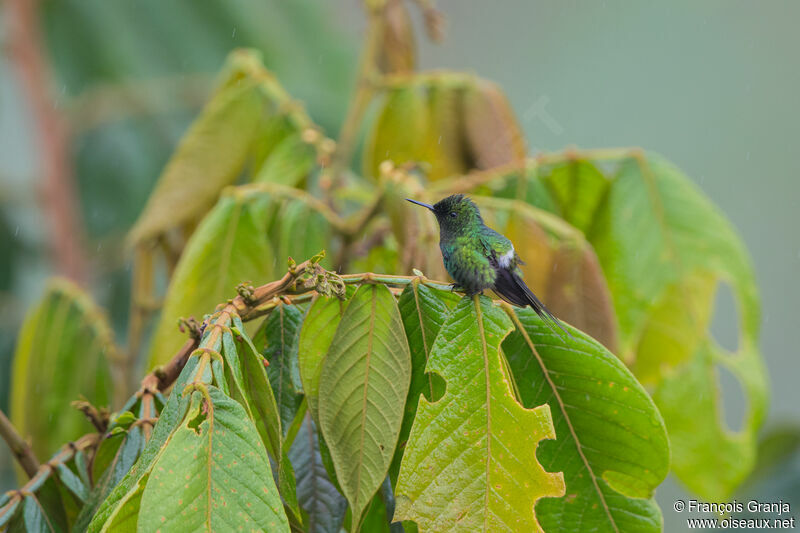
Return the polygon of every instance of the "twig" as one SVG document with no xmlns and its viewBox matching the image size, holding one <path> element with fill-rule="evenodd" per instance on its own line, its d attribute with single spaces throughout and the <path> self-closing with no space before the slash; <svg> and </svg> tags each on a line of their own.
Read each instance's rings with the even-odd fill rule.
<svg viewBox="0 0 800 533">
<path fill-rule="evenodd" d="M 31 478 L 36 474 L 39 468 L 39 463 L 29 443 L 19 434 L 10 421 L 2 411 L 0 411 L 0 435 L 7 444 L 15 458 L 26 473 Z"/>
<path fill-rule="evenodd" d="M 6 7 L 11 21 L 10 57 L 18 72 L 23 91 L 29 98 L 37 132 L 36 137 L 40 142 L 39 150 L 42 163 L 40 189 L 52 263 L 65 276 L 79 283 L 86 282 L 88 262 L 84 254 L 85 237 L 71 167 L 67 129 L 63 118 L 56 109 L 48 93 L 50 73 L 42 46 L 43 39 L 39 31 L 40 27 L 36 0 L 7 0 Z"/>
<path fill-rule="evenodd" d="M 34 493 L 49 478 L 52 473 L 56 471 L 57 466 L 65 463 L 71 460 L 77 452 L 91 448 L 97 445 L 101 437 L 99 433 L 91 433 L 81 437 L 76 441 L 65 444 L 56 455 L 52 457 L 49 461 L 41 465 L 31 478 L 24 486 L 17 490 L 8 492 L 12 495 L 9 500 L 0 510 L 0 522 L 5 514 L 13 511 L 18 503 L 27 495 Z"/>
</svg>

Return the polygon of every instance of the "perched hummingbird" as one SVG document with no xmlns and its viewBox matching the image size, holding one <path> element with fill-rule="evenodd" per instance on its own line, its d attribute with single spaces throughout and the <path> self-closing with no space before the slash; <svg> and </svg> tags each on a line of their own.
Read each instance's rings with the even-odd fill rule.
<svg viewBox="0 0 800 533">
<path fill-rule="evenodd" d="M 519 265 L 524 263 L 518 255 L 509 239 L 485 225 L 478 208 L 470 199 L 461 194 L 455 194 L 447 197 L 432 205 L 410 199 L 406 201 L 425 207 L 435 214 L 440 230 L 440 247 L 445 268 L 456 283 L 454 288 L 462 289 L 470 296 L 481 293 L 486 289 L 491 289 L 507 302 L 521 307 L 530 306 L 544 321 L 554 324 L 571 336 L 558 320 L 533 293 L 522 279 Z"/>
</svg>

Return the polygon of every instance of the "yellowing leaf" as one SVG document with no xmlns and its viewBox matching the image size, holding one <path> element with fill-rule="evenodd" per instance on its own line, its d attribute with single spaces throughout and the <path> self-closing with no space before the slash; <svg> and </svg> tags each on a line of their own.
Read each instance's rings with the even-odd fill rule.
<svg viewBox="0 0 800 533">
<path fill-rule="evenodd" d="M 241 282 L 250 281 L 256 284 L 264 283 L 272 278 L 273 255 L 266 237 L 266 215 L 265 210 L 268 200 L 267 195 L 254 193 L 248 194 L 234 190 L 222 198 L 218 204 L 204 219 L 190 239 L 175 270 L 169 286 L 159 321 L 151 342 L 149 362 L 149 368 L 169 360 L 185 341 L 185 336 L 177 328 L 177 318 L 193 316 L 199 320 L 207 313 L 212 312 L 217 304 L 236 295 L 236 286 Z"/>
<path fill-rule="evenodd" d="M 423 531 L 543 531 L 534 513 L 534 505 L 539 498 L 563 496 L 564 482 L 561 473 L 547 473 L 536 459 L 536 449 L 542 439 L 553 439 L 555 435 L 548 405 L 526 410 L 516 401 L 499 346 L 512 327 L 510 319 L 486 297 L 474 300 L 464 297 L 451 313 L 437 336 L 430 354 L 427 370 L 438 374 L 446 381 L 446 393 L 434 404 L 421 397 L 417 414 L 404 455 L 396 490 L 397 505 L 394 520 L 413 520 Z"/>
</svg>

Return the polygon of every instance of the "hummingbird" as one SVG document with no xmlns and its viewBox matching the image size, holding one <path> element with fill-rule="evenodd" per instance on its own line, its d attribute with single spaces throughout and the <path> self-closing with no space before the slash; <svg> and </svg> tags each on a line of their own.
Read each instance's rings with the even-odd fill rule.
<svg viewBox="0 0 800 533">
<path fill-rule="evenodd" d="M 508 238 L 492 229 L 485 224 L 478 208 L 470 199 L 460 193 L 446 197 L 433 205 L 410 199 L 408 201 L 426 208 L 435 214 L 440 230 L 440 248 L 446 270 L 455 281 L 454 289 L 461 289 L 469 296 L 481 293 L 486 289 L 491 289 L 504 300 L 514 305 L 522 307 L 530 306 L 551 328 L 555 325 L 572 337 L 556 317 L 552 314 L 523 281 L 519 265 L 524 264 Z"/>
</svg>

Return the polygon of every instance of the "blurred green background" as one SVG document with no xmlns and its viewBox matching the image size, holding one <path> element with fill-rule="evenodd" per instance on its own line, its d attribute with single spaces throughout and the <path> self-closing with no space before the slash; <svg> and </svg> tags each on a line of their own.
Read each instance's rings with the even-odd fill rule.
<svg viewBox="0 0 800 533">
<path fill-rule="evenodd" d="M 763 305 L 762 347 L 773 386 L 764 466 L 738 497 L 800 502 L 800 457 L 796 450 L 800 395 L 795 383 L 800 371 L 800 359 L 791 336 L 800 322 L 796 303 L 800 298 L 800 207 L 799 160 L 792 151 L 800 136 L 800 112 L 794 98 L 800 93 L 800 70 L 795 55 L 800 46 L 800 6 L 796 2 L 678 1 L 667 3 L 621 2 L 444 0 L 438 4 L 449 20 L 444 44 L 429 43 L 414 9 L 420 67 L 466 69 L 498 82 L 506 92 L 527 135 L 531 153 L 577 147 L 641 146 L 661 153 L 680 166 L 732 220 L 754 259 Z M 70 152 L 86 233 L 93 295 L 109 312 L 120 342 L 124 342 L 130 273 L 123 249 L 124 235 L 141 209 L 167 157 L 204 100 L 227 52 L 241 46 L 260 48 L 267 64 L 293 96 L 305 102 L 312 117 L 333 137 L 345 111 L 357 63 L 364 18 L 357 0 L 250 0 L 193 2 L 189 0 L 52 0 L 39 3 L 39 16 L 53 78 L 50 90 L 53 108 L 69 122 Z M 0 408 L 6 411 L 10 359 L 22 313 L 42 293 L 44 279 L 55 270 L 48 257 L 40 201 L 41 148 L 28 100 L 7 45 L 0 61 Z M 712 332 L 724 346 L 735 345 L 735 311 L 731 295 L 721 293 Z M 671 479 L 658 492 L 667 531 L 683 531 L 686 519 L 671 509 L 675 498 L 690 498 Z M 728 422 L 736 428 L 745 405 L 733 379 L 724 384 Z M 9 456 L 5 447 L 0 452 L 0 491 L 16 486 Z M 0 17 L 0 38 L 6 44 L 13 35 L 5 12 Z"/>
</svg>

